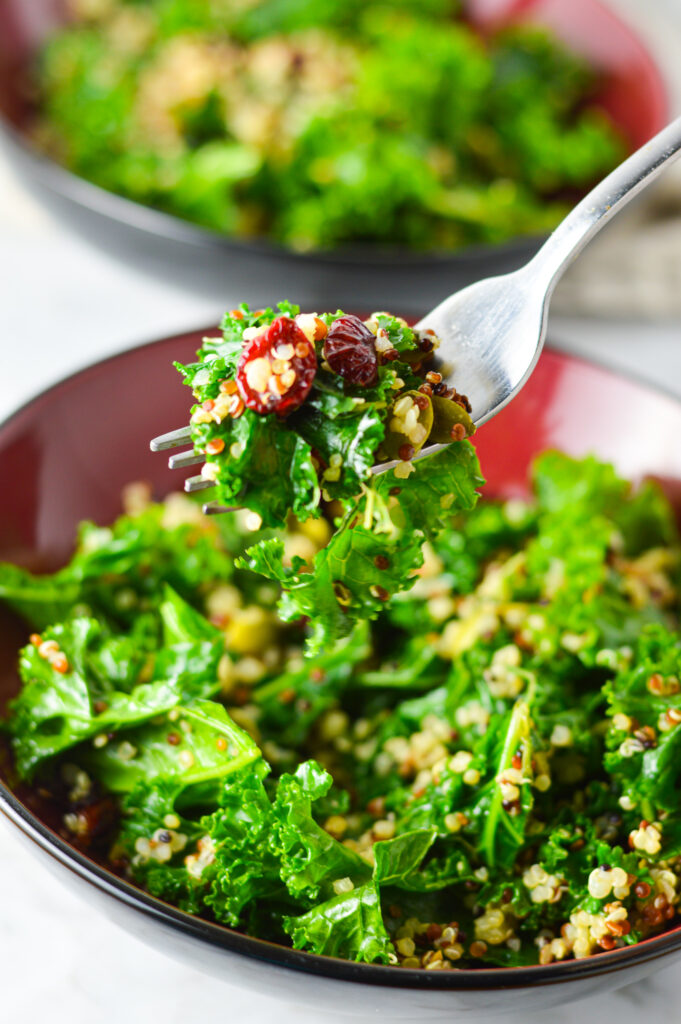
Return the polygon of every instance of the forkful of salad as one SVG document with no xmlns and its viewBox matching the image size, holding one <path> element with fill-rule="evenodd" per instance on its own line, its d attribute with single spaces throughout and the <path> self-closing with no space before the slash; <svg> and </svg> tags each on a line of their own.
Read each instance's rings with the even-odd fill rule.
<svg viewBox="0 0 681 1024">
<path fill-rule="evenodd" d="M 412 327 L 400 318 L 379 311 L 366 319 L 343 313 L 309 314 L 288 303 L 252 313 L 245 305 L 225 315 L 221 337 L 205 339 L 195 364 L 177 367 L 196 398 L 189 424 L 151 440 L 152 452 L 193 446 L 170 458 L 171 469 L 202 465 L 200 473 L 185 480 L 185 491 L 213 490 L 217 497 L 203 506 L 206 513 L 227 511 L 245 505 L 259 513 L 264 523 L 279 521 L 286 508 L 303 515 L 319 504 L 320 493 L 326 500 L 351 497 L 374 475 L 392 471 L 397 481 L 411 475 L 417 461 L 467 437 L 498 412 L 520 391 L 534 369 L 544 344 L 551 295 L 565 270 L 599 230 L 681 154 L 681 118 L 674 121 L 615 169 L 577 205 L 524 267 L 505 275 L 482 280 L 450 296 Z"/>
</svg>

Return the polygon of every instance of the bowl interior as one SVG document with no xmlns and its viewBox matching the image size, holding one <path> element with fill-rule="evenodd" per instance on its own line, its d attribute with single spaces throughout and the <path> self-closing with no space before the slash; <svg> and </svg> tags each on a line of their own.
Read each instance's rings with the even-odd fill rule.
<svg viewBox="0 0 681 1024">
<path fill-rule="evenodd" d="M 106 525 L 120 512 L 120 492 L 132 480 L 149 480 L 158 499 L 179 486 L 182 475 L 169 471 L 165 457 L 149 453 L 148 438 L 184 422 L 189 397 L 171 363 L 172 359 L 191 360 L 205 329 L 134 349 L 93 365 L 43 393 L 0 426 L 0 479 L 9 482 L 0 505 L 0 560 L 10 560 L 37 569 L 55 568 L 69 557 L 77 523 L 86 517 Z M 681 431 L 681 403 L 639 383 L 577 359 L 548 350 L 519 397 L 481 430 L 477 445 L 491 496 L 524 496 L 527 492 L 527 473 L 534 455 L 548 447 L 557 447 L 577 456 L 592 452 L 611 461 L 632 480 L 655 475 L 681 509 L 681 450 L 676 441 Z M 73 851 L 50 830 L 56 825 L 29 794 L 12 801 L 0 781 L 0 805 L 10 803 L 9 815 L 48 852 L 110 895 L 219 948 L 242 948 L 247 955 L 307 970 L 320 959 L 266 944 L 189 917 L 137 892 Z M 606 960 L 619 964 L 653 959 L 679 945 L 676 932 L 589 962 L 562 963 L 555 971 L 566 978 L 602 973 Z M 26 641 L 28 628 L 0 607 L 0 707 L 18 691 L 16 668 L 17 648 Z M 392 970 L 329 961 L 320 973 L 393 984 Z M 450 987 L 474 987 L 479 985 L 464 970 L 446 985 Z M 406 972 L 399 985 L 420 986 L 419 979 L 405 977 L 419 972 Z M 505 972 L 484 971 L 495 988 Z M 516 979 L 547 968 L 530 968 L 513 972 Z"/>
</svg>

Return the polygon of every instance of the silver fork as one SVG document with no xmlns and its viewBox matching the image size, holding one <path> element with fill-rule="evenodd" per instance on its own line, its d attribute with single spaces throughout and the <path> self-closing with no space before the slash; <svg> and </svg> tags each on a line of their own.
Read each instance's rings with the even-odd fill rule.
<svg viewBox="0 0 681 1024">
<path fill-rule="evenodd" d="M 499 412 L 524 386 L 536 364 L 545 340 L 549 305 L 555 286 L 568 266 L 596 234 L 638 193 L 654 181 L 666 165 L 681 156 L 681 116 L 660 132 L 616 168 L 573 209 L 524 268 L 505 275 L 481 280 L 444 300 L 418 323 L 416 327 L 433 329 L 441 341 L 435 364 L 447 384 L 465 392 L 471 402 L 473 422 L 479 427 Z M 189 426 L 161 435 L 150 442 L 152 451 L 161 451 L 183 446 L 191 441 Z M 203 462 L 203 456 L 191 450 L 170 457 L 170 468 L 183 468 Z M 214 484 L 198 475 L 185 480 L 185 491 L 209 489 Z M 424 458 L 446 446 L 437 443 L 421 450 L 415 458 Z M 380 474 L 398 465 L 398 460 L 374 465 L 373 473 Z M 203 506 L 206 513 L 230 511 L 214 501 Z"/>
</svg>

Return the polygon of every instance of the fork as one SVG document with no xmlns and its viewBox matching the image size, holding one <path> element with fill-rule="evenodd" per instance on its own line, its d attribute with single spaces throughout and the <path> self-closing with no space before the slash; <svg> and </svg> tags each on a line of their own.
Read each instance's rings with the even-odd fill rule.
<svg viewBox="0 0 681 1024">
<path fill-rule="evenodd" d="M 561 276 L 584 247 L 626 204 L 656 179 L 665 166 L 681 156 L 681 117 L 676 119 L 617 167 L 570 212 L 526 265 L 510 273 L 479 281 L 450 296 L 418 322 L 417 329 L 433 329 L 440 340 L 435 366 L 447 384 L 465 390 L 471 404 L 473 422 L 479 427 L 502 410 L 526 383 L 539 358 L 545 340 L 550 299 Z M 188 426 L 158 436 L 151 441 L 151 451 L 158 452 L 182 446 L 192 442 Z M 184 468 L 203 462 L 203 456 L 192 449 L 170 457 L 169 468 Z M 186 492 L 204 490 L 216 485 L 200 476 L 189 477 L 185 482 Z M 414 458 L 423 459 L 446 446 L 436 443 L 421 450 Z M 202 507 L 207 514 L 234 510 L 210 501 Z M 373 472 L 378 475 L 398 465 L 399 459 L 374 465 Z"/>
</svg>

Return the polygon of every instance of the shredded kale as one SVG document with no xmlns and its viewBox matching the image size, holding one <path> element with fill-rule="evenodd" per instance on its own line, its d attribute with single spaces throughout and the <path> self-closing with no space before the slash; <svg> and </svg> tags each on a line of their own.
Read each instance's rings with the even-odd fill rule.
<svg viewBox="0 0 681 1024">
<path fill-rule="evenodd" d="M 45 45 L 34 85 L 43 105 L 35 135 L 37 143 L 73 171 L 107 189 L 229 235 L 268 237 L 299 251 L 355 243 L 447 249 L 549 232 L 567 211 L 570 191 L 585 189 L 612 169 L 624 155 L 624 142 L 596 102 L 601 76 L 542 29 L 525 25 L 483 39 L 469 24 L 457 0 L 315 0 L 268 0 L 264 3 L 198 3 L 194 0 L 113 0 L 105 5 L 88 5 Z"/>
<path fill-rule="evenodd" d="M 110 528 L 83 527 L 72 563 L 50 576 L 35 576 L 9 565 L 0 567 L 0 594 L 34 632 L 20 655 L 21 688 L 3 724 L 18 777 L 51 800 L 65 836 L 160 898 L 226 926 L 321 955 L 415 967 L 441 961 L 456 966 L 509 966 L 587 956 L 636 942 L 675 921 L 681 883 L 681 642 L 678 629 L 680 549 L 671 508 L 656 484 L 633 488 L 604 463 L 548 452 L 533 465 L 533 498 L 475 504 L 479 472 L 473 447 L 465 440 L 442 450 L 403 479 L 387 476 L 354 492 L 333 522 L 335 510 L 274 532 L 252 533 L 247 512 L 205 519 L 191 499 L 176 496 L 124 516 Z"/>
<path fill-rule="evenodd" d="M 290 511 L 301 520 L 320 515 L 320 500 L 353 502 L 363 486 L 371 486 L 371 468 L 378 462 L 395 458 L 400 445 L 410 443 L 404 427 L 395 428 L 395 406 L 404 395 L 408 405 L 416 396 L 426 409 L 422 438 L 410 448 L 416 454 L 438 426 L 447 434 L 455 421 L 463 423 L 462 438 L 475 430 L 466 409 L 452 401 L 445 401 L 446 426 L 434 422 L 430 393 L 419 393 L 438 340 L 428 338 L 426 351 L 419 348 L 423 337 L 403 320 L 380 312 L 364 323 L 352 318 L 366 333 L 376 369 L 375 381 L 361 384 L 330 369 L 326 361 L 325 335 L 344 315 L 342 311 L 314 318 L 325 334 L 308 340 L 299 327 L 309 331 L 310 314 L 300 318 L 298 307 L 281 301 L 276 308 L 251 312 L 245 304 L 225 315 L 222 325 L 222 338 L 205 338 L 193 365 L 175 364 L 197 401 L 191 408 L 191 435 L 195 450 L 205 456 L 204 476 L 215 485 L 213 497 L 226 506 L 243 505 L 260 516 L 266 526 L 281 526 Z M 283 323 L 296 340 L 313 351 L 312 384 L 280 415 L 272 404 L 265 414 L 245 397 L 252 394 L 244 368 L 239 369 L 239 360 L 255 337 L 267 338 L 269 328 Z M 454 500 L 445 488 L 451 482 L 457 499 L 472 470 L 463 460 L 458 481 L 428 482 L 437 492 L 432 498 Z M 289 371 L 295 382 L 278 398 L 283 404 L 301 388 L 300 367 L 293 356 Z M 380 338 L 386 357 L 375 346 Z"/>
</svg>

